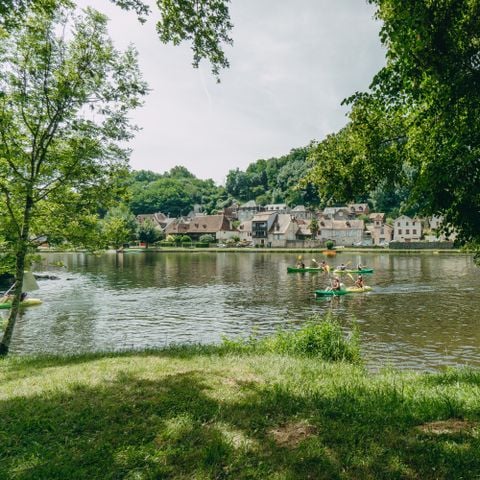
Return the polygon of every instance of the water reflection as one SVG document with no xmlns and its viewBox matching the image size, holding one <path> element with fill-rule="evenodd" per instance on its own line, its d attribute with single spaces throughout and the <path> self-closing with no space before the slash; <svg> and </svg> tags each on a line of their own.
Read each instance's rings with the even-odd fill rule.
<svg viewBox="0 0 480 480">
<path fill-rule="evenodd" d="M 316 300 L 313 295 L 314 290 L 328 286 L 328 276 L 321 274 L 287 274 L 286 267 L 296 261 L 295 255 L 272 253 L 127 253 L 123 255 L 49 254 L 43 257 L 42 271 L 55 271 L 61 280 L 43 280 L 38 294 L 45 304 L 25 311 L 18 321 L 12 345 L 14 353 L 53 352 L 68 352 L 161 346 L 172 343 L 218 342 L 223 335 L 232 336 L 264 335 L 284 326 L 295 329 L 313 314 L 332 311 L 346 326 L 355 320 L 360 325 L 365 355 L 371 369 L 390 363 L 398 367 L 428 369 L 444 365 L 470 364 L 480 366 L 480 298 L 475 292 L 479 284 L 480 272 L 469 257 L 442 253 L 438 255 L 389 254 L 383 253 L 365 255 L 342 253 L 340 261 L 354 265 L 361 262 L 374 268 L 375 274 L 365 276 L 367 284 L 374 286 L 373 292 Z M 64 269 L 54 266 L 63 261 Z"/>
</svg>

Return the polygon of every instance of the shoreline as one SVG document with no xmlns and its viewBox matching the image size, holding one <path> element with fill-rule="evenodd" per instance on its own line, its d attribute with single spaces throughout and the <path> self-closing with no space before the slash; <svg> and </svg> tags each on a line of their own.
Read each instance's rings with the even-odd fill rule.
<svg viewBox="0 0 480 480">
<path fill-rule="evenodd" d="M 114 249 L 106 250 L 99 252 L 91 252 L 84 250 L 39 249 L 37 253 L 91 253 L 95 254 L 110 253 L 124 254 L 133 253 L 234 253 L 315 253 L 323 256 L 324 248 L 276 248 L 229 247 L 221 248 L 217 247 L 207 248 L 160 247 L 151 247 L 147 248 L 143 247 L 133 248 L 117 251 Z M 465 252 L 458 249 L 393 249 L 380 247 L 376 248 L 372 248 L 364 247 L 360 248 L 350 247 L 346 247 L 341 249 L 335 250 L 336 254 L 347 253 L 372 253 L 417 254 L 425 253 L 434 254 L 451 254 L 468 256 L 473 254 L 470 252 Z M 328 258 L 329 254 L 324 256 Z"/>
</svg>

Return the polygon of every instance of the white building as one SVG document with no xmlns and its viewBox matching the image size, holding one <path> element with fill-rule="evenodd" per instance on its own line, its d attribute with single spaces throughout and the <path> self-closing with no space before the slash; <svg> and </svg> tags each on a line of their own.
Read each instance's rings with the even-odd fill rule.
<svg viewBox="0 0 480 480">
<path fill-rule="evenodd" d="M 422 238 L 422 225 L 421 221 L 417 218 L 411 218 L 405 215 L 403 215 L 394 220 L 394 228 L 393 241 L 404 242 L 420 241 Z"/>
</svg>

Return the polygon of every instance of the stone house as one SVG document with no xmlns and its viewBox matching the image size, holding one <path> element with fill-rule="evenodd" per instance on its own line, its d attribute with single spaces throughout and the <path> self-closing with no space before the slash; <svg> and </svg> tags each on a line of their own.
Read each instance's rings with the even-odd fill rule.
<svg viewBox="0 0 480 480">
<path fill-rule="evenodd" d="M 329 240 L 333 241 L 337 245 L 351 246 L 363 240 L 363 234 L 365 227 L 363 220 L 354 220 L 348 219 L 344 220 L 322 219 L 319 222 L 319 232 L 316 238 L 325 242 Z"/>
<path fill-rule="evenodd" d="M 356 216 L 363 215 L 368 215 L 370 210 L 369 211 L 369 207 L 367 203 L 353 203 L 347 205 L 349 212 Z"/>
<path fill-rule="evenodd" d="M 167 235 L 188 235 L 191 239 L 195 241 L 199 240 L 202 235 L 208 234 L 212 236 L 217 240 L 225 240 L 234 236 L 238 233 L 232 226 L 230 220 L 223 214 L 217 215 L 197 215 L 192 218 L 180 218 L 175 222 L 168 226 L 166 230 Z"/>
<path fill-rule="evenodd" d="M 260 212 L 263 211 L 263 207 L 261 205 L 257 205 L 254 200 L 250 200 L 237 208 L 237 219 L 241 222 L 248 220 L 252 220 L 255 215 Z"/>
<path fill-rule="evenodd" d="M 352 213 L 347 207 L 343 206 L 344 207 L 327 207 L 322 211 L 322 216 L 328 219 L 338 220 L 355 219 L 355 214 Z"/>
<path fill-rule="evenodd" d="M 446 233 L 440 233 L 440 229 L 442 225 L 443 217 L 441 216 L 432 216 L 426 220 L 426 224 L 424 232 L 424 239 L 431 242 L 436 242 L 455 241 L 457 235 L 455 231 L 453 231 L 447 235 Z"/>
<path fill-rule="evenodd" d="M 411 218 L 405 215 L 401 215 L 401 216 L 394 220 L 394 227 L 393 240 L 397 242 L 405 242 L 420 241 L 422 238 L 422 224 L 419 218 Z"/>
<path fill-rule="evenodd" d="M 299 230 L 299 225 L 295 217 L 289 214 L 278 214 L 268 233 L 268 245 L 274 247 L 286 247 L 290 243 L 297 241 L 297 234 Z"/>
<path fill-rule="evenodd" d="M 298 220 L 310 220 L 315 216 L 314 212 L 313 212 L 302 205 L 300 205 L 293 208 L 290 213 Z"/>
<path fill-rule="evenodd" d="M 265 211 L 274 212 L 281 214 L 288 213 L 290 212 L 290 208 L 285 204 L 284 203 L 280 204 L 268 204 L 264 206 Z"/>
<path fill-rule="evenodd" d="M 239 225 L 237 229 L 238 231 L 238 235 L 240 239 L 240 241 L 247 242 L 252 242 L 252 221 L 250 220 L 246 220 Z"/>
<path fill-rule="evenodd" d="M 252 240 L 255 246 L 260 245 L 264 246 L 268 246 L 268 234 L 274 223 L 279 213 L 273 212 L 260 212 L 255 215 L 252 220 Z"/>
<path fill-rule="evenodd" d="M 371 223 L 367 225 L 367 230 L 370 234 L 372 243 L 374 245 L 383 245 L 388 243 L 393 240 L 393 232 L 394 230 L 392 226 L 385 223 L 385 213 L 371 213 L 369 216 Z"/>
<path fill-rule="evenodd" d="M 163 232 L 165 232 L 167 226 L 176 220 L 175 218 L 171 218 L 160 212 L 150 214 L 140 214 L 136 216 L 137 223 L 141 225 L 145 220 L 152 221 L 153 225 Z"/>
</svg>

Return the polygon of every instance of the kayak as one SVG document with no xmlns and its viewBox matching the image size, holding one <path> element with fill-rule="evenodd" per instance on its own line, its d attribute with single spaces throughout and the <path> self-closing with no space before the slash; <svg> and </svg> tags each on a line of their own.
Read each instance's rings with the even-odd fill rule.
<svg viewBox="0 0 480 480">
<path fill-rule="evenodd" d="M 26 307 L 39 305 L 43 303 L 42 300 L 35 298 L 31 298 L 25 300 L 20 303 L 20 307 Z M 0 303 L 0 309 L 7 309 L 11 308 L 12 302 L 10 301 L 6 301 L 8 302 Z"/>
<path fill-rule="evenodd" d="M 364 274 L 373 273 L 373 268 L 365 268 L 360 270 L 356 269 L 344 269 L 346 270 L 334 269 L 333 272 L 336 273 L 347 273 Z"/>
<path fill-rule="evenodd" d="M 321 273 L 325 271 L 323 268 L 319 267 L 303 267 L 305 268 L 297 267 L 287 267 L 287 272 L 291 273 L 294 272 L 305 272 L 316 273 L 320 272 Z"/>
<path fill-rule="evenodd" d="M 338 290 L 334 290 L 330 289 L 328 290 L 316 290 L 315 293 L 316 296 L 335 296 L 344 295 L 350 292 L 344 289 Z"/>
<path fill-rule="evenodd" d="M 372 290 L 372 287 L 370 286 L 365 285 L 364 287 L 347 287 L 347 289 L 346 289 L 348 293 L 360 293 L 367 292 Z"/>
<path fill-rule="evenodd" d="M 316 296 L 334 296 L 343 295 L 351 293 L 360 293 L 367 292 L 372 290 L 372 287 L 368 286 L 365 286 L 361 288 L 357 287 L 347 287 L 346 289 L 336 290 L 316 290 L 315 293 Z"/>
</svg>

